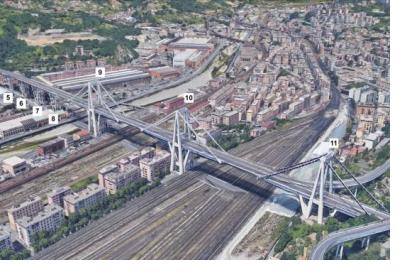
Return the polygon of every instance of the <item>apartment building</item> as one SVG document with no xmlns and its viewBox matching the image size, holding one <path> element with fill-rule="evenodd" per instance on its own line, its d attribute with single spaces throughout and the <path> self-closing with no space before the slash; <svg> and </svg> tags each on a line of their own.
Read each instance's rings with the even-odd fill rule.
<svg viewBox="0 0 410 280">
<path fill-rule="evenodd" d="M 20 204 L 21 205 L 13 206 L 12 208 L 8 209 L 8 216 L 10 224 L 10 227 L 14 230 L 16 230 L 16 221 L 21 218 L 25 216 L 28 217 L 32 217 L 36 215 L 41 211 L 43 210 L 43 204 L 41 198 L 37 196 L 33 196 L 35 197 L 31 197 L 26 201 Z"/>
<path fill-rule="evenodd" d="M 104 169 L 100 170 L 99 175 L 99 184 L 104 187 L 107 193 L 115 194 L 119 190 L 132 184 L 140 179 L 140 169 L 138 165 L 133 164 L 129 161 L 125 162 L 125 158 L 122 164 L 118 165 L 120 166 L 114 165 L 110 166 L 104 170 Z M 109 170 L 109 172 L 105 171 Z"/>
<path fill-rule="evenodd" d="M 152 158 L 145 158 L 141 160 L 140 159 L 140 163 L 141 177 L 145 178 L 149 181 L 153 181 L 168 173 L 169 173 L 170 169 L 171 157 L 170 153 L 169 153 L 165 151 L 157 151 L 155 156 Z"/>
<path fill-rule="evenodd" d="M 222 120 L 223 124 L 228 126 L 235 125 L 239 123 L 239 115 L 238 111 L 234 110 L 235 111 L 230 111 L 224 114 Z"/>
<path fill-rule="evenodd" d="M 48 203 L 51 205 L 52 204 L 57 205 L 61 207 L 64 207 L 64 199 L 63 201 L 64 196 L 71 194 L 72 194 L 72 192 L 71 188 L 67 186 L 62 186 L 64 187 L 60 187 L 53 190 L 49 193 L 47 195 L 48 199 Z"/>
<path fill-rule="evenodd" d="M 33 236 L 37 233 L 42 231 L 53 232 L 63 223 L 64 219 L 63 210 L 60 206 L 54 205 L 46 205 L 43 210 L 36 215 L 32 217 L 25 216 L 18 219 L 16 223 L 18 238 L 25 246 L 30 247 L 31 245 Z"/>
<path fill-rule="evenodd" d="M 105 198 L 106 194 L 104 187 L 100 186 L 96 184 L 89 184 L 87 188 L 79 192 L 68 195 L 64 197 L 64 212 L 66 216 L 77 213 L 82 209 L 86 209 L 94 206 L 100 202 Z"/>
<path fill-rule="evenodd" d="M 12 244 L 10 231 L 6 226 L 0 225 L 0 250 L 11 249 L 13 248 Z"/>
<path fill-rule="evenodd" d="M 118 190 L 131 184 L 137 181 L 141 178 L 141 173 L 139 165 L 141 160 L 146 158 L 150 158 L 154 157 L 155 151 L 154 147 L 148 147 L 141 150 L 130 155 L 126 158 L 122 159 L 115 164 L 113 164 L 106 166 L 100 170 L 98 175 L 99 185 L 105 188 L 106 192 L 113 194 L 117 192 Z"/>
</svg>

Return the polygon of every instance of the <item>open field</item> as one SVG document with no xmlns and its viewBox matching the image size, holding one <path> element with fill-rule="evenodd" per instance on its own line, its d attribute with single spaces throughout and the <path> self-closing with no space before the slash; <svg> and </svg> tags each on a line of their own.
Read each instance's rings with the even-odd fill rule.
<svg viewBox="0 0 410 280">
<path fill-rule="evenodd" d="M 264 259 L 268 255 L 269 251 L 277 240 L 280 235 L 279 229 L 282 229 L 281 224 L 287 221 L 287 218 L 270 212 L 265 212 L 265 213 L 248 233 L 235 248 L 232 255 L 242 259 Z"/>
<path fill-rule="evenodd" d="M 46 35 L 22 35 L 18 36 L 18 39 L 23 40 L 30 46 L 39 46 L 52 45 L 56 43 L 61 43 L 65 40 L 77 41 L 82 40 L 97 40 L 102 41 L 106 39 L 101 36 L 93 34 L 89 32 L 73 32 L 71 33 L 54 34 Z"/>
</svg>

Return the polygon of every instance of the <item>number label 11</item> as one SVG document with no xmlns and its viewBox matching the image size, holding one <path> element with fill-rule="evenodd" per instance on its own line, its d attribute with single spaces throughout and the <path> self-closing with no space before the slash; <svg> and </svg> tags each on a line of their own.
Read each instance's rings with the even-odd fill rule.
<svg viewBox="0 0 410 280">
<path fill-rule="evenodd" d="M 330 148 L 333 149 L 338 149 L 339 147 L 339 139 L 337 138 L 330 138 L 329 140 L 330 144 Z"/>
</svg>

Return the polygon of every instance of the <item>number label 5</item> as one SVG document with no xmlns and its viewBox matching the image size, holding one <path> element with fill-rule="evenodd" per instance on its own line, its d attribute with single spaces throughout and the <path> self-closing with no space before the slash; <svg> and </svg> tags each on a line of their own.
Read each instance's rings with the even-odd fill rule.
<svg viewBox="0 0 410 280">
<path fill-rule="evenodd" d="M 11 92 L 5 92 L 3 95 L 3 103 L 6 104 L 12 104 L 14 100 L 13 99 L 13 93 Z"/>
</svg>

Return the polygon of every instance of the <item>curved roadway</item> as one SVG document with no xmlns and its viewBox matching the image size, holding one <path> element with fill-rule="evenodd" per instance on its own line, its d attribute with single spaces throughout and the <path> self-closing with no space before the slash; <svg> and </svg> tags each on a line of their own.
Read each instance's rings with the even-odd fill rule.
<svg viewBox="0 0 410 280">
<path fill-rule="evenodd" d="M 370 182 L 380 177 L 386 172 L 390 169 L 390 159 L 386 161 L 381 165 L 372 170 L 365 174 L 356 178 L 361 184 L 365 184 Z M 344 181 L 345 184 L 349 187 L 357 186 L 358 185 L 355 180 L 351 179 L 349 179 Z M 339 182 L 335 183 L 334 188 L 343 188 L 343 187 Z"/>
<path fill-rule="evenodd" d="M 338 231 L 331 233 L 326 237 L 319 242 L 313 249 L 311 253 L 310 260 L 323 260 L 326 253 L 328 251 L 335 246 L 341 244 L 345 242 L 362 238 L 376 234 L 389 231 L 390 229 L 390 219 L 384 220 L 355 227 Z"/>
</svg>

